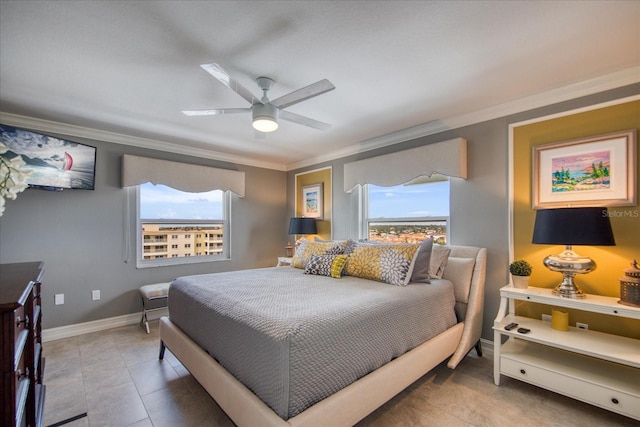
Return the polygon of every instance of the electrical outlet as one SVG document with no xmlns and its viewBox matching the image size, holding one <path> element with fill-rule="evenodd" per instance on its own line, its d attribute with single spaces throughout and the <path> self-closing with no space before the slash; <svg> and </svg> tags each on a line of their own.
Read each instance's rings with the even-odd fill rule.
<svg viewBox="0 0 640 427">
<path fill-rule="evenodd" d="M 548 314 L 542 314 L 542 321 L 547 322 L 551 322 L 552 316 Z"/>
<path fill-rule="evenodd" d="M 64 303 L 64 294 L 55 294 L 55 298 L 54 299 L 55 305 L 63 305 Z"/>
<path fill-rule="evenodd" d="M 588 324 L 579 322 L 576 322 L 576 327 L 579 329 L 588 330 Z"/>
<path fill-rule="evenodd" d="M 100 300 L 101 296 L 100 295 L 100 290 L 93 290 L 92 293 L 92 299 L 93 301 Z"/>
</svg>

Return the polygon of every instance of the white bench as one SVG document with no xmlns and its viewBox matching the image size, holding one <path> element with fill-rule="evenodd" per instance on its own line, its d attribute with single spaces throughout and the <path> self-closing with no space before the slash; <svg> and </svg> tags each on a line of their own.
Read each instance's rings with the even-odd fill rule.
<svg viewBox="0 0 640 427">
<path fill-rule="evenodd" d="M 159 310 L 166 309 L 168 298 L 169 282 L 159 283 L 140 286 L 139 290 L 143 304 L 143 312 L 140 324 L 141 326 L 145 327 L 147 334 L 150 333 L 148 322 L 147 313 Z"/>
</svg>

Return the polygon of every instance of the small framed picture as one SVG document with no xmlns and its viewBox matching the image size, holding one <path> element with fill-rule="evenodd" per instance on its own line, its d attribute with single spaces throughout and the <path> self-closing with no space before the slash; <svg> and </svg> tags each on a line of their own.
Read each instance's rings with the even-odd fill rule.
<svg viewBox="0 0 640 427">
<path fill-rule="evenodd" d="M 302 187 L 302 216 L 310 218 L 323 219 L 323 184 L 319 183 Z"/>
<path fill-rule="evenodd" d="M 532 209 L 543 209 L 560 207 L 599 206 L 634 206 L 637 200 L 636 185 L 637 166 L 636 161 L 636 129 L 603 135 L 534 146 L 532 156 Z"/>
</svg>

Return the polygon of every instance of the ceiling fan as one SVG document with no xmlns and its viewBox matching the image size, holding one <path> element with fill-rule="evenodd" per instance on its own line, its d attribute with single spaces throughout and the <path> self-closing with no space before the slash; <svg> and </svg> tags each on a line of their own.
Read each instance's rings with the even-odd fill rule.
<svg viewBox="0 0 640 427">
<path fill-rule="evenodd" d="M 219 65 L 215 63 L 210 64 L 202 64 L 201 67 L 223 84 L 235 92 L 250 103 L 252 107 L 242 108 L 208 109 L 204 110 L 183 110 L 184 115 L 190 116 L 217 115 L 251 112 L 253 119 L 253 127 L 260 132 L 272 132 L 278 128 L 278 118 L 320 130 L 328 130 L 331 125 L 284 110 L 285 108 L 335 89 L 335 87 L 327 78 L 273 100 L 268 99 L 267 93 L 276 82 L 268 77 L 258 77 L 256 81 L 264 95 L 258 100 L 251 92 L 235 80 Z"/>
</svg>

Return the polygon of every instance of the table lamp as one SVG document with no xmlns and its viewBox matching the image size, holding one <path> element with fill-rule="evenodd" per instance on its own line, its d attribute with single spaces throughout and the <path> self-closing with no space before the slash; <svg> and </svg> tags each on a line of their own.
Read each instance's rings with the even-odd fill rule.
<svg viewBox="0 0 640 427">
<path fill-rule="evenodd" d="M 545 257 L 543 263 L 549 270 L 563 273 L 563 281 L 551 292 L 555 295 L 568 298 L 584 298 L 586 294 L 575 285 L 573 278 L 576 274 L 586 274 L 596 269 L 596 264 L 592 259 L 579 255 L 571 249 L 573 245 L 614 246 L 615 242 L 610 222 L 607 208 L 599 207 L 581 207 L 577 208 L 564 208 L 537 210 L 532 241 L 535 244 L 560 245 L 566 245 L 566 249 L 558 255 L 552 255 Z"/>
<path fill-rule="evenodd" d="M 316 219 L 312 218 L 300 217 L 291 217 L 290 221 L 288 234 L 293 235 L 295 240 L 295 235 L 317 234 L 317 230 Z M 296 240 L 296 247 L 298 246 L 298 242 Z"/>
</svg>

